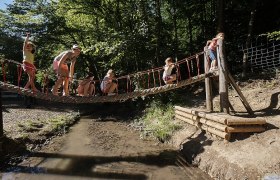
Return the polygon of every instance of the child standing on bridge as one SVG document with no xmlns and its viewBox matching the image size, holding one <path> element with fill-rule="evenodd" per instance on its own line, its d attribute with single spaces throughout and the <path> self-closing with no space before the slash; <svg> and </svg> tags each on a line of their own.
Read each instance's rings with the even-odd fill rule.
<svg viewBox="0 0 280 180">
<path fill-rule="evenodd" d="M 57 73 L 58 79 L 55 84 L 52 90 L 52 92 L 54 95 L 58 95 L 57 92 L 59 87 L 63 82 L 63 96 L 68 96 L 69 94 L 69 80 L 71 83 L 73 76 L 74 72 L 74 68 L 76 61 L 76 60 L 79 55 L 81 51 L 78 45 L 74 44 L 71 50 L 68 50 L 61 53 L 54 59 L 53 64 L 54 71 Z M 70 71 L 69 73 L 68 62 L 70 65 Z"/>
<path fill-rule="evenodd" d="M 176 74 L 172 74 L 172 71 L 175 66 L 171 57 L 168 57 L 165 61 L 165 63 L 163 75 L 163 80 L 165 83 L 166 84 L 172 84 L 174 80 L 175 81 L 176 79 Z"/>
<path fill-rule="evenodd" d="M 34 64 L 34 60 L 35 46 L 32 42 L 29 41 L 30 33 L 26 33 L 26 37 L 23 46 L 23 66 L 22 64 L 23 69 L 28 75 L 28 81 L 25 86 L 24 88 L 27 89 L 31 88 L 33 92 L 37 92 L 38 91 L 36 88 L 34 83 L 35 77 L 36 68 Z"/>
<path fill-rule="evenodd" d="M 217 52 L 216 51 L 217 47 L 217 43 L 218 39 L 223 39 L 224 37 L 224 33 L 221 32 L 217 34 L 216 37 L 211 40 L 208 40 L 206 44 L 207 47 L 208 45 L 209 54 L 210 60 L 211 58 L 211 63 L 210 70 L 216 69 L 218 68 L 217 63 L 216 56 Z"/>
</svg>

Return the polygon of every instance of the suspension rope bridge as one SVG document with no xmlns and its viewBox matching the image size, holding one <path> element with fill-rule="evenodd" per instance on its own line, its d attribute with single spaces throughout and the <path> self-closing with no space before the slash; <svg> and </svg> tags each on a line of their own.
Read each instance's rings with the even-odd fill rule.
<svg viewBox="0 0 280 180">
<path fill-rule="evenodd" d="M 39 99 L 51 101 L 55 102 L 70 103 L 82 104 L 83 103 L 96 103 L 124 101 L 135 98 L 160 93 L 171 90 L 175 89 L 198 82 L 203 80 L 207 77 L 217 76 L 219 72 L 213 71 L 202 74 L 199 72 L 204 71 L 204 64 L 200 62 L 202 58 L 200 58 L 201 55 L 208 57 L 206 50 L 201 52 L 187 58 L 185 58 L 175 63 L 176 67 L 177 82 L 173 84 L 162 85 L 161 75 L 161 71 L 163 71 L 163 67 L 154 68 L 148 70 L 126 75 L 127 76 L 121 76 L 117 78 L 118 85 L 118 89 L 117 94 L 110 96 L 94 96 L 90 97 L 68 96 L 57 96 L 50 93 L 48 91 L 44 93 L 39 91 L 35 92 L 31 90 L 20 87 L 20 81 L 22 73 L 21 68 L 22 64 L 18 62 L 13 60 L 1 59 L 2 67 L 3 81 L 0 81 L 0 88 L 5 90 L 27 96 L 35 97 Z M 6 81 L 5 63 L 11 63 L 19 68 L 17 70 L 18 76 L 18 84 L 16 85 L 11 84 Z M 125 90 L 122 91 L 126 93 L 119 94 L 120 84 Z M 133 87 L 133 82 L 138 85 Z"/>
</svg>

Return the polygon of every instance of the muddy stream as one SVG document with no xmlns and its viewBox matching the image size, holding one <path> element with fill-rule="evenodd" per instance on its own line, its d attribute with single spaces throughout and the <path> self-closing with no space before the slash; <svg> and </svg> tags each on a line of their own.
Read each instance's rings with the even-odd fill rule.
<svg viewBox="0 0 280 180">
<path fill-rule="evenodd" d="M 49 179 L 119 179 L 133 179 L 176 180 L 197 179 L 201 180 L 206 179 L 210 179 L 210 177 L 197 168 L 187 165 L 178 151 L 164 144 L 151 140 L 144 140 L 140 138 L 140 133 L 129 127 L 127 123 L 111 118 L 97 118 L 87 116 L 81 118 L 75 125 L 70 128 L 69 132 L 62 136 L 52 139 L 50 143 L 38 152 L 33 152 L 21 163 L 13 167 L 2 173 L 2 180 L 23 179 L 32 179 L 36 180 Z"/>
</svg>

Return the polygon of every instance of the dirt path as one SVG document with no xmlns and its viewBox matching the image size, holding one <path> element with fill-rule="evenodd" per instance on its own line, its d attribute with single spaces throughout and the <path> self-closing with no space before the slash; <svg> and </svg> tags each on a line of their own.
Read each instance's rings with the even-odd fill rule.
<svg viewBox="0 0 280 180">
<path fill-rule="evenodd" d="M 53 139 L 49 145 L 45 147 L 39 152 L 33 153 L 23 162 L 17 166 L 10 169 L 10 171 L 2 174 L 2 179 L 78 179 L 161 179 L 177 179 L 210 179 L 210 177 L 198 169 L 193 167 L 187 167 L 182 165 L 178 152 L 171 148 L 151 140 L 141 140 L 139 134 L 130 128 L 127 124 L 113 118 L 99 119 L 95 119 L 92 117 L 83 117 L 78 123 L 71 128 L 69 133 L 64 136 Z"/>
</svg>

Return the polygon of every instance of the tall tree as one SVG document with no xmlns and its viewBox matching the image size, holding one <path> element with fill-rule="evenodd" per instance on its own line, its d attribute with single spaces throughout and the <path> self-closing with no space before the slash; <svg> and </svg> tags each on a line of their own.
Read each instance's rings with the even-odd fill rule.
<svg viewBox="0 0 280 180">
<path fill-rule="evenodd" d="M 162 24 L 161 7 L 161 1 L 159 0 L 155 0 L 156 14 L 156 30 L 157 28 L 156 35 L 156 64 L 159 64 L 160 58 L 160 52 L 162 47 L 161 46 L 161 34 Z"/>
<path fill-rule="evenodd" d="M 218 22 L 217 27 L 217 31 L 220 32 L 224 32 L 224 0 L 218 0 L 217 3 L 218 1 L 217 16 Z"/>
<path fill-rule="evenodd" d="M 251 7 L 249 23 L 248 28 L 248 32 L 245 45 L 245 48 L 248 49 L 251 42 L 251 40 L 253 28 L 254 21 L 257 8 L 258 0 L 253 0 Z M 245 52 L 244 51 L 243 58 L 242 75 L 243 78 L 245 78 L 247 73 L 248 59 L 248 54 Z"/>
</svg>

